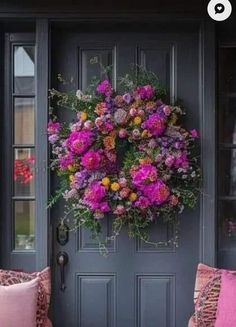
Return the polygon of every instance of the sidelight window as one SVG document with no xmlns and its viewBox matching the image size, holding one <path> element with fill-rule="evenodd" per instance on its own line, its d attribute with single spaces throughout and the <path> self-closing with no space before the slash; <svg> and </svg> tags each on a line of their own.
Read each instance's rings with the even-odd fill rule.
<svg viewBox="0 0 236 327">
<path fill-rule="evenodd" d="M 219 264 L 223 266 L 227 265 L 227 251 L 232 251 L 236 246 L 236 47 L 230 47 L 221 47 L 219 51 L 219 72 L 218 79 L 219 83 L 218 112 L 218 168 L 217 172 L 218 190 L 218 224 L 219 228 L 218 237 L 218 248 L 219 246 L 218 258 Z"/>
<path fill-rule="evenodd" d="M 12 176 L 12 201 L 13 223 L 14 233 L 13 237 L 14 241 L 13 247 L 16 251 L 27 250 L 33 250 L 35 246 L 35 46 L 32 44 L 12 44 L 12 57 L 13 61 L 12 70 L 12 158 L 12 165 L 13 169 Z"/>
</svg>

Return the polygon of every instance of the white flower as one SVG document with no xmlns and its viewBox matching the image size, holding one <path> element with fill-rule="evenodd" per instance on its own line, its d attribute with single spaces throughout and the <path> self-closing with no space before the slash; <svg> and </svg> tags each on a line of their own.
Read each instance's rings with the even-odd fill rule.
<svg viewBox="0 0 236 327">
<path fill-rule="evenodd" d="M 76 91 L 76 97 L 80 100 L 82 100 L 84 96 L 83 92 L 79 89 Z"/>
</svg>

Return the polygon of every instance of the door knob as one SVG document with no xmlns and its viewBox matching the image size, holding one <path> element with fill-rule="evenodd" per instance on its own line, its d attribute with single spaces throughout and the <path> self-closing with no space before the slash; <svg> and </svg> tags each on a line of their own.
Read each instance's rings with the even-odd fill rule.
<svg viewBox="0 0 236 327">
<path fill-rule="evenodd" d="M 67 264 L 69 260 L 69 257 L 67 253 L 65 252 L 59 252 L 57 255 L 57 264 L 59 265 L 60 269 L 60 276 L 61 280 L 60 289 L 64 292 L 66 288 L 65 281 L 65 273 L 64 269 Z"/>
</svg>

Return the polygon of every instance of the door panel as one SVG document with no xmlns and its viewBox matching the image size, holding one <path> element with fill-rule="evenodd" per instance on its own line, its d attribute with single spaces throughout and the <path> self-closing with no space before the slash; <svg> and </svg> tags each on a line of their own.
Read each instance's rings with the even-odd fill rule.
<svg viewBox="0 0 236 327">
<path fill-rule="evenodd" d="M 104 257 L 99 254 L 98 244 L 90 238 L 90 234 L 87 230 L 81 229 L 74 233 L 70 233 L 69 242 L 64 246 L 60 246 L 54 236 L 54 246 L 53 250 L 54 258 L 59 251 L 66 251 L 69 256 L 69 262 L 65 269 L 66 289 L 63 293 L 60 289 L 60 275 L 56 262 L 54 262 L 54 280 L 53 307 L 55 327 L 185 327 L 192 309 L 192 304 L 195 269 L 199 256 L 199 209 L 182 213 L 180 228 L 180 241 L 178 249 L 171 244 L 158 248 L 136 240 L 130 240 L 126 231 L 122 231 L 120 236 L 116 241 L 109 244 L 109 257 Z M 99 32 L 90 27 L 86 33 L 79 30 L 70 31 L 54 30 L 53 35 L 52 72 L 52 86 L 61 88 L 61 90 L 76 88 L 85 89 L 91 77 L 95 75 L 102 77 L 98 65 L 94 64 L 95 56 L 105 65 L 112 65 L 112 79 L 115 88 L 117 78 L 129 70 L 130 64 L 135 63 L 140 64 L 153 71 L 158 75 L 161 81 L 168 89 L 170 101 L 181 99 L 188 111 L 187 126 L 198 128 L 199 114 L 199 48 L 198 29 L 188 28 L 179 30 L 173 26 L 173 33 L 162 31 L 157 26 L 153 26 L 150 32 L 144 33 L 138 31 L 129 33 L 129 27 L 121 34 L 118 26 Z M 173 237 L 175 231 L 170 225 L 159 222 L 150 228 L 151 239 L 166 242 Z M 54 231 L 63 213 L 63 203 L 59 203 L 52 211 Z M 54 77 L 59 73 L 69 79 L 73 76 L 73 85 L 58 85 Z M 103 220 L 103 236 L 109 236 L 111 232 L 111 217 Z M 72 113 L 60 111 L 59 118 L 67 121 L 73 117 Z M 58 183 L 53 176 L 52 181 L 53 188 Z"/>
</svg>

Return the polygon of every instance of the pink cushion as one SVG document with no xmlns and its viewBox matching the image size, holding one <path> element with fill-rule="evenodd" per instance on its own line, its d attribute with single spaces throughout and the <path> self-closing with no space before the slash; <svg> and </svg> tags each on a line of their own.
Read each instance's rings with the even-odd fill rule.
<svg viewBox="0 0 236 327">
<path fill-rule="evenodd" d="M 235 308 L 236 298 L 236 275 L 228 271 L 223 270 L 225 271 L 222 271 L 221 280 L 221 288 L 218 303 L 216 321 L 215 327 L 231 327 L 236 326 L 236 312 Z"/>
<path fill-rule="evenodd" d="M 45 327 L 53 327 L 53 326 L 50 320 L 48 318 L 44 326 Z"/>
<path fill-rule="evenodd" d="M 35 279 L 24 283 L 7 286 L 0 286 L 0 318 L 1 326 L 8 327 L 14 327 L 19 326 L 19 322 L 21 327 L 31 327 L 36 326 L 36 317 L 37 303 L 38 287 L 39 279 L 37 278 Z"/>
<path fill-rule="evenodd" d="M 51 278 L 50 267 L 46 267 L 43 271 L 39 272 L 29 273 L 17 271 L 5 270 L 0 269 L 0 285 L 6 286 L 14 284 L 23 283 L 29 281 L 38 277 L 39 279 L 38 295 L 37 306 L 37 315 L 36 320 L 37 322 L 36 327 L 44 327 L 47 320 L 47 315 L 50 302 L 51 288 Z"/>
</svg>

